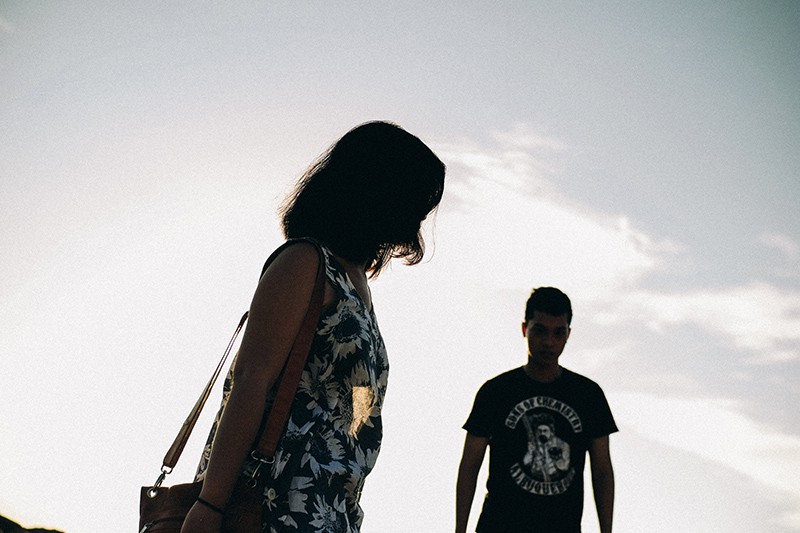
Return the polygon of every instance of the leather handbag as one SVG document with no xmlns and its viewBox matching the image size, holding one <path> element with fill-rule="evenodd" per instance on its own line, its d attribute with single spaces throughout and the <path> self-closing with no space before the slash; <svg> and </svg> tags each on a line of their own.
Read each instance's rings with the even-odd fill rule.
<svg viewBox="0 0 800 533">
<path fill-rule="evenodd" d="M 311 243 L 316 247 L 320 258 L 314 287 L 307 311 L 283 369 L 274 400 L 262 432 L 250 456 L 260 462 L 250 477 L 240 476 L 234 489 L 230 502 L 224 509 L 222 531 L 226 533 L 252 533 L 261 531 L 263 497 L 257 480 L 262 466 L 273 463 L 277 445 L 286 425 L 292 404 L 315 333 L 323 303 L 325 279 L 325 261 L 319 243 L 311 239 L 292 239 L 283 244 L 267 260 L 261 274 L 285 247 L 299 241 Z M 154 485 L 141 487 L 139 533 L 179 533 L 185 518 L 199 496 L 203 482 L 199 481 L 166 487 L 161 484 L 175 467 L 215 383 L 248 317 L 245 311 L 215 370 L 181 428 L 164 458 L 160 474 Z"/>
</svg>

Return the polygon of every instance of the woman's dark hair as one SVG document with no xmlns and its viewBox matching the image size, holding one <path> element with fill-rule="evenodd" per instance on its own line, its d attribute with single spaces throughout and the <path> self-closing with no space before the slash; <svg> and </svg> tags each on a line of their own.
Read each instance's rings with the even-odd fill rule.
<svg viewBox="0 0 800 533">
<path fill-rule="evenodd" d="M 533 318 L 534 311 L 539 311 L 557 317 L 566 314 L 568 324 L 571 324 L 572 314 L 571 302 L 568 296 L 557 288 L 551 287 L 540 287 L 533 290 L 529 298 L 526 303 L 525 318 L 526 323 Z"/>
<path fill-rule="evenodd" d="M 376 276 L 392 258 L 403 258 L 408 265 L 419 263 L 424 255 L 424 244 L 420 230 L 421 221 L 439 204 L 443 193 L 445 166 L 421 140 L 394 124 L 383 122 L 370 122 L 353 128 L 319 158 L 305 173 L 280 210 L 285 238 L 314 237 L 328 245 L 336 254 L 355 262 L 366 261 L 370 277 Z"/>
</svg>

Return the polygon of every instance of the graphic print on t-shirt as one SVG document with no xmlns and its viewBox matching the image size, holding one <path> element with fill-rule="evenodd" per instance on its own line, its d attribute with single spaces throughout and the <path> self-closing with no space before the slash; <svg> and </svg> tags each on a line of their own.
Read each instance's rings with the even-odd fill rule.
<svg viewBox="0 0 800 533">
<path fill-rule="evenodd" d="M 517 404 L 508 415 L 504 424 L 514 431 L 520 424 L 527 437 L 527 446 L 524 455 L 510 467 L 510 473 L 512 478 L 520 488 L 533 494 L 546 496 L 562 494 L 569 488 L 575 476 L 575 469 L 570 459 L 570 445 L 559 437 L 556 428 L 565 426 L 559 422 L 566 421 L 574 433 L 582 433 L 582 426 L 579 416 L 570 406 L 558 400 L 545 396 L 537 396 L 525 400 Z"/>
</svg>

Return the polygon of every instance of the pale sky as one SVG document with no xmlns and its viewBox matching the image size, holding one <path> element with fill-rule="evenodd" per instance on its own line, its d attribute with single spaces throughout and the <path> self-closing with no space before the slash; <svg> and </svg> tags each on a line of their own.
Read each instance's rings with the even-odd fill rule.
<svg viewBox="0 0 800 533">
<path fill-rule="evenodd" d="M 138 490 L 156 480 L 161 459 L 212 370 L 253 290 L 263 261 L 281 241 L 275 211 L 299 174 L 328 145 L 361 121 L 393 120 L 427 142 L 449 166 L 444 201 L 426 228 L 429 257 L 413 269 L 396 264 L 371 286 L 391 365 L 382 454 L 363 492 L 364 532 L 452 531 L 456 471 L 464 436 L 462 427 L 480 383 L 526 360 L 519 322 L 531 287 L 554 284 L 571 295 L 576 317 L 562 364 L 602 384 L 621 431 L 610 438 L 617 481 L 616 532 L 800 532 L 800 388 L 800 48 L 800 3 L 790 1 L 562 2 L 154 2 L 0 1 L 0 456 L 0 514 L 25 524 L 83 533 L 133 530 L 138 519 Z M 189 482 L 220 396 L 217 392 L 169 483 Z M 592 505 L 584 511 L 584 532 L 598 531 Z M 474 525 L 484 491 L 482 476 L 473 512 Z"/>
</svg>

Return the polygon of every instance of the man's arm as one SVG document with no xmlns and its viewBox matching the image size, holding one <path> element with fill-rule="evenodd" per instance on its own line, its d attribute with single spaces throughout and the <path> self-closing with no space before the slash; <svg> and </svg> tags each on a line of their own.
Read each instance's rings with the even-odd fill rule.
<svg viewBox="0 0 800 533">
<path fill-rule="evenodd" d="M 591 466 L 592 481 L 594 496 L 601 533 L 611 533 L 612 529 L 615 486 L 613 469 L 610 456 L 609 437 L 605 436 L 596 438 L 592 441 L 589 451 Z"/>
<path fill-rule="evenodd" d="M 483 461 L 489 441 L 486 437 L 480 437 L 467 433 L 458 473 L 456 492 L 456 533 L 465 533 L 472 503 L 474 498 L 478 474 Z"/>
</svg>

